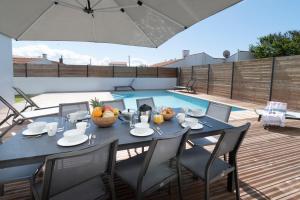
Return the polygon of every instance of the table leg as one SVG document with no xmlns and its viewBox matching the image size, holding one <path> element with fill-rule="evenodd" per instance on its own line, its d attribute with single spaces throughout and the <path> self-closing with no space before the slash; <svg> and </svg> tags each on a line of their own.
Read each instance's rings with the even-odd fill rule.
<svg viewBox="0 0 300 200">
<path fill-rule="evenodd" d="M 227 189 L 229 192 L 233 192 L 234 182 L 234 173 L 229 173 L 227 176 Z M 229 153 L 228 163 L 232 166 L 234 166 L 234 155 L 231 153 Z"/>
</svg>

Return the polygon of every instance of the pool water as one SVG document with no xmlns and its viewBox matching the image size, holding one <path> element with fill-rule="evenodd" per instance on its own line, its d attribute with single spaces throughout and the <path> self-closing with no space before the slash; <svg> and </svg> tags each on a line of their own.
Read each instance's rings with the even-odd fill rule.
<svg viewBox="0 0 300 200">
<path fill-rule="evenodd" d="M 124 99 L 126 107 L 127 108 L 132 109 L 136 109 L 136 99 L 143 98 L 153 97 L 154 98 L 154 102 L 156 106 L 166 106 L 176 108 L 184 107 L 195 108 L 199 108 L 203 110 L 204 111 L 207 109 L 209 102 L 206 100 L 196 98 L 171 92 L 164 90 L 152 90 L 150 91 L 127 91 L 113 92 L 112 95 L 114 99 Z M 236 107 L 232 107 L 232 111 L 236 111 L 243 110 L 243 109 Z"/>
</svg>

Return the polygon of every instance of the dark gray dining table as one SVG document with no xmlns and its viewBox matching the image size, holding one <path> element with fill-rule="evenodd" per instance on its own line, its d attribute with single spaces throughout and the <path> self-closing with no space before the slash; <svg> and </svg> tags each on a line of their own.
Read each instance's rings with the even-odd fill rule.
<svg viewBox="0 0 300 200">
<path fill-rule="evenodd" d="M 32 137 L 24 136 L 21 134 L 24 129 L 18 133 L 7 141 L 0 145 L 0 169 L 3 168 L 40 162 L 43 162 L 47 156 L 58 153 L 80 150 L 90 146 L 88 142 L 72 147 L 62 147 L 57 145 L 58 140 L 63 137 L 63 133 L 58 133 L 54 136 L 51 137 L 45 134 L 40 137 Z M 88 136 L 91 132 L 97 136 L 93 141 L 92 145 L 100 144 L 115 138 L 118 139 L 118 149 L 123 150 L 132 148 L 136 148 L 147 145 L 154 137 L 167 137 L 181 130 L 182 126 L 177 121 L 175 117 L 174 118 L 159 125 L 153 124 L 151 121 L 150 126 L 159 126 L 163 133 L 161 136 L 156 131 L 153 135 L 145 137 L 137 137 L 130 134 L 130 128 L 129 124 L 118 119 L 113 126 L 106 128 L 100 128 L 96 126 L 90 121 L 91 126 L 85 131 Z M 217 120 L 207 116 L 203 116 L 198 119 L 202 121 L 205 121 L 207 125 L 204 125 L 202 129 L 191 131 L 190 138 L 196 138 L 216 135 L 226 129 L 232 128 L 231 125 Z M 36 119 L 35 121 L 44 121 L 48 122 L 59 121 L 59 117 L 55 116 L 50 117 L 44 117 Z"/>
</svg>

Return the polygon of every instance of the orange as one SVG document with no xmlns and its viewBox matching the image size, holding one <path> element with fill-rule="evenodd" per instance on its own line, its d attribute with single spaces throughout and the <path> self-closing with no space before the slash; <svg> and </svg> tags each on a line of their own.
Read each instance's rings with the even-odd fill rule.
<svg viewBox="0 0 300 200">
<path fill-rule="evenodd" d="M 102 115 L 102 107 L 96 107 L 93 109 L 92 116 L 95 117 L 101 117 Z"/>
</svg>

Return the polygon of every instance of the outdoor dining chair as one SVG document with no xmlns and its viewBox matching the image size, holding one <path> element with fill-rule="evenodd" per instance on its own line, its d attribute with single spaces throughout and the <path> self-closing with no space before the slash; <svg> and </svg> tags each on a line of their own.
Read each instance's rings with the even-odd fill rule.
<svg viewBox="0 0 300 200">
<path fill-rule="evenodd" d="M 119 99 L 117 100 L 107 101 L 103 101 L 103 104 L 106 105 L 113 106 L 111 107 L 117 108 L 121 111 L 125 110 L 126 109 L 124 101 L 124 99 Z M 127 153 L 130 158 L 131 156 L 130 149 L 127 149 Z M 138 154 L 137 149 L 135 149 L 135 153 Z"/>
<path fill-rule="evenodd" d="M 85 101 L 83 102 L 67 103 L 59 104 L 59 116 L 62 117 L 67 118 L 68 114 L 73 113 L 79 111 L 87 111 L 89 115 L 90 113 L 89 102 Z"/>
<path fill-rule="evenodd" d="M 126 109 L 124 101 L 124 99 L 120 99 L 116 100 L 106 101 L 101 102 L 105 105 L 112 106 L 113 108 L 117 108 L 121 111 L 125 110 Z"/>
<path fill-rule="evenodd" d="M 217 103 L 213 102 L 209 102 L 209 104 L 206 113 L 207 116 L 211 117 L 223 122 L 228 122 L 230 115 L 232 107 L 227 105 Z M 208 136 L 210 137 L 199 138 L 191 140 L 190 140 L 187 142 L 193 146 L 203 146 L 214 145 L 218 142 L 219 136 Z M 226 156 L 224 156 L 224 159 L 226 159 Z"/>
<path fill-rule="evenodd" d="M 21 166 L 11 167 L 0 169 L 0 196 L 3 196 L 4 194 L 4 185 L 9 183 L 18 182 L 16 181 L 30 180 L 32 177 L 36 172 L 42 165 L 42 163 L 37 163 L 35 164 L 30 164 Z"/>
<path fill-rule="evenodd" d="M 146 98 L 136 99 L 137 108 L 138 108 L 144 104 L 145 104 L 151 107 L 153 112 L 154 108 L 155 110 L 155 105 L 153 97 L 148 97 L 150 98 Z"/>
<path fill-rule="evenodd" d="M 45 170 L 42 182 L 37 180 L 36 176 L 34 176 L 31 184 L 33 195 L 36 200 L 46 200 L 50 199 L 61 200 L 74 199 L 78 200 L 95 199 L 109 199 L 107 198 L 115 199 L 115 193 L 113 179 L 115 165 L 117 145 L 118 141 L 112 139 L 103 144 L 94 146 L 81 150 L 51 155 L 46 157 L 45 166 Z M 104 183 L 106 178 L 108 185 L 107 187 Z"/>
<path fill-rule="evenodd" d="M 116 167 L 116 175 L 129 185 L 135 192 L 137 200 L 143 199 L 143 197 L 159 189 L 167 184 L 171 187 L 170 185 L 173 180 L 178 180 L 179 188 L 179 195 L 182 200 L 181 186 L 180 161 L 181 154 L 185 146 L 185 143 L 189 133 L 190 129 L 186 128 L 176 133 L 173 137 L 169 138 L 158 138 L 151 141 L 148 151 L 123 161 L 119 162 Z M 171 166 L 171 162 L 174 158 L 176 162 L 176 171 Z"/>
<path fill-rule="evenodd" d="M 208 200 L 209 198 L 209 187 L 210 183 L 214 182 L 220 179 L 229 174 L 233 173 L 235 185 L 236 193 L 236 199 L 239 199 L 240 195 L 239 190 L 238 174 L 237 163 L 237 154 L 243 140 L 250 126 L 250 123 L 245 123 L 247 124 L 241 126 L 226 130 L 222 133 L 212 153 L 203 148 L 199 146 L 194 147 L 190 149 L 186 150 L 182 153 L 181 165 L 205 182 L 205 199 Z M 218 158 L 228 153 L 230 154 L 230 163 Z"/>
<path fill-rule="evenodd" d="M 29 108 L 34 108 L 32 109 L 36 110 L 44 109 L 55 108 L 59 106 L 43 107 L 42 108 L 37 105 L 28 95 L 19 88 L 15 87 L 11 87 L 21 96 L 25 99 L 26 103 L 24 107 L 20 112 L 22 113 L 22 112 L 27 110 Z"/>
</svg>

